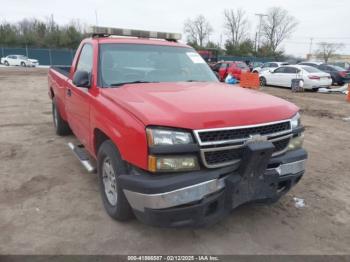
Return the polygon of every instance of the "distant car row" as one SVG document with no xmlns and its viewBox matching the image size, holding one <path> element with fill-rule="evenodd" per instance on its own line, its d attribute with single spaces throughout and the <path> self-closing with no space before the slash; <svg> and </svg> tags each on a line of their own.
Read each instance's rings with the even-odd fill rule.
<svg viewBox="0 0 350 262">
<path fill-rule="evenodd" d="M 239 61 L 222 61 L 213 65 L 212 69 L 220 81 L 224 81 L 229 74 L 240 81 L 241 73 L 250 71 L 254 73 L 259 73 L 260 83 L 262 85 L 270 85 L 287 87 L 291 87 L 292 79 L 298 79 L 302 80 L 304 89 L 310 89 L 315 90 L 337 84 L 341 85 L 350 82 L 350 70 L 347 70 L 339 66 L 314 62 L 303 62 L 296 65 L 290 65 L 285 62 L 268 62 L 253 68 L 251 63 L 249 68 L 246 63 Z"/>
<path fill-rule="evenodd" d="M 7 66 L 14 66 L 31 67 L 35 67 L 39 65 L 39 64 L 38 60 L 34 59 L 30 59 L 27 57 L 23 55 L 8 55 L 8 56 L 1 58 L 1 64 L 3 64 Z"/>
</svg>

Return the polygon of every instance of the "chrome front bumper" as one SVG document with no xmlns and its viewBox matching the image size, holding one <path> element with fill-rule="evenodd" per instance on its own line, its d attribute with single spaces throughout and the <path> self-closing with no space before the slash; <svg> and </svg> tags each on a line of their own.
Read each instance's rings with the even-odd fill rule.
<svg viewBox="0 0 350 262">
<path fill-rule="evenodd" d="M 214 179 L 197 184 L 167 192 L 155 194 L 145 194 L 124 189 L 125 196 L 133 209 L 143 212 L 145 208 L 150 209 L 163 209 L 187 204 L 198 201 L 209 195 L 222 190 L 225 186 L 225 177 L 220 179 Z M 305 169 L 306 160 L 303 160 L 290 163 L 282 164 L 275 168 L 267 169 L 265 174 L 275 173 L 277 172 L 279 176 L 295 175 L 304 171 Z"/>
</svg>

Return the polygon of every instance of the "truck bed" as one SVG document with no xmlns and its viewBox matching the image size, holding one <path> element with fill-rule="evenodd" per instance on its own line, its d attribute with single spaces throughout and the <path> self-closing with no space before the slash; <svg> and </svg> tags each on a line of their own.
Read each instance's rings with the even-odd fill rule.
<svg viewBox="0 0 350 262">
<path fill-rule="evenodd" d="M 69 77 L 71 66 L 52 66 L 51 69 L 57 71 L 67 77 Z"/>
</svg>

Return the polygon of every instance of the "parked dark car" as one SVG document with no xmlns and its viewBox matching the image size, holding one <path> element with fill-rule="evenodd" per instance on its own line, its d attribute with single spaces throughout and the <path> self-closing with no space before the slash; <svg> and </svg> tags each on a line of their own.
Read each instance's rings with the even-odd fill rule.
<svg viewBox="0 0 350 262">
<path fill-rule="evenodd" d="M 320 65 L 324 63 L 321 62 L 300 62 L 299 65 L 304 65 L 313 67 L 318 68 L 319 68 Z"/>
<path fill-rule="evenodd" d="M 350 71 L 350 63 L 348 62 L 331 62 L 333 63 L 329 63 L 329 64 L 337 66 L 339 66 L 346 69 L 348 71 Z"/>
<path fill-rule="evenodd" d="M 322 65 L 318 66 L 319 69 L 330 74 L 332 78 L 332 84 L 335 84 L 342 85 L 350 82 L 350 72 L 343 68 L 338 66 L 326 64 L 320 64 Z"/>
<path fill-rule="evenodd" d="M 334 65 L 316 62 L 301 62 L 303 63 L 299 63 L 299 65 L 304 65 L 311 66 L 317 68 L 322 71 L 330 74 L 332 79 L 332 85 L 336 84 L 341 85 L 345 84 L 350 82 L 350 71 L 342 67 Z"/>
</svg>

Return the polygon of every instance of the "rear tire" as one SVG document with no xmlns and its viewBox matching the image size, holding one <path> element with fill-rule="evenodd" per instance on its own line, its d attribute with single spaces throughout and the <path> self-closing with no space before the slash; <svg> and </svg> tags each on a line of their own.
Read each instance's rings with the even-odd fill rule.
<svg viewBox="0 0 350 262">
<path fill-rule="evenodd" d="M 130 220 L 134 216 L 131 208 L 118 181 L 118 177 L 123 174 L 126 174 L 126 164 L 122 159 L 120 154 L 118 150 L 111 140 L 105 140 L 99 148 L 97 158 L 97 166 L 99 181 L 101 195 L 102 199 L 105 209 L 109 216 L 116 220 L 121 221 L 125 221 Z"/>
<path fill-rule="evenodd" d="M 7 61 L 6 61 L 3 63 L 7 66 L 9 66 L 9 62 Z"/>
<path fill-rule="evenodd" d="M 261 77 L 259 78 L 260 84 L 261 88 L 262 87 L 266 86 L 267 82 L 266 84 L 266 78 L 265 77 Z"/>
<path fill-rule="evenodd" d="M 331 77 L 332 82 L 331 85 L 334 86 L 335 85 L 335 81 L 334 77 Z"/>
<path fill-rule="evenodd" d="M 57 103 L 55 99 L 56 98 L 53 98 L 52 105 L 52 111 L 53 121 L 55 129 L 56 134 L 60 136 L 65 136 L 71 134 L 71 130 L 68 123 L 61 117 Z"/>
</svg>

